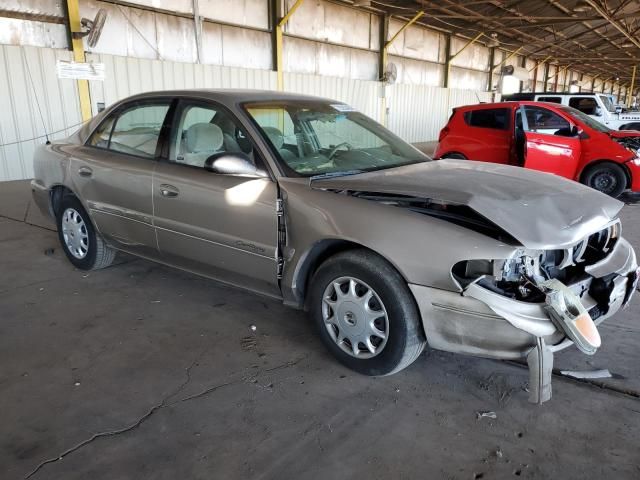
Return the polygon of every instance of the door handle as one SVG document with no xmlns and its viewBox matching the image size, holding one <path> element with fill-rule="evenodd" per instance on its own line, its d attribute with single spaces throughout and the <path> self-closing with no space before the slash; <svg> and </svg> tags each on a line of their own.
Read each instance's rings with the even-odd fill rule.
<svg viewBox="0 0 640 480">
<path fill-rule="evenodd" d="M 78 169 L 78 174 L 83 177 L 91 177 L 93 172 L 91 168 L 83 166 Z"/>
<path fill-rule="evenodd" d="M 179 194 L 179 189 L 172 185 L 166 184 L 161 184 L 160 187 L 160 193 L 162 196 L 171 198 L 172 197 L 177 197 Z"/>
</svg>

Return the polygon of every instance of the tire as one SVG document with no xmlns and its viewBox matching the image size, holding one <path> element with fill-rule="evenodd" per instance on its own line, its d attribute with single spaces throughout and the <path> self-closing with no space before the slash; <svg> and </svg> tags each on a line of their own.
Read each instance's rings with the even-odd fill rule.
<svg viewBox="0 0 640 480">
<path fill-rule="evenodd" d="M 103 239 L 97 234 L 87 213 L 78 199 L 70 194 L 62 199 L 56 220 L 59 240 L 68 260 L 77 268 L 83 270 L 95 270 L 104 268 L 110 265 L 115 257 L 116 251 L 106 245 Z"/>
<path fill-rule="evenodd" d="M 312 279 L 309 302 L 311 315 L 325 346 L 343 365 L 364 375 L 380 376 L 393 374 L 405 368 L 415 361 L 424 349 L 426 342 L 417 305 L 404 279 L 393 266 L 379 256 L 366 250 L 351 250 L 334 255 L 324 262 L 315 273 Z M 356 341 L 364 336 L 376 352 L 371 352 L 364 343 Z M 369 295 L 369 291 L 373 292 L 368 302 L 368 310 L 363 307 L 363 299 Z M 337 298 L 336 283 L 341 286 L 342 299 Z M 377 333 L 367 336 L 373 331 L 367 325 L 376 325 Z M 355 284 L 355 296 L 351 295 L 351 279 Z M 386 340 L 377 336 L 380 332 L 385 333 Z M 358 343 L 356 355 L 352 343 Z M 372 320 L 377 314 L 382 316 Z M 344 339 L 340 342 L 341 332 Z"/>
<path fill-rule="evenodd" d="M 444 159 L 454 159 L 467 160 L 467 159 L 463 154 L 457 153 L 453 152 L 455 153 L 448 153 L 442 156 L 441 158 Z"/>
<path fill-rule="evenodd" d="M 624 170 L 617 164 L 609 162 L 605 162 L 587 168 L 582 177 L 582 183 L 614 198 L 619 197 L 626 188 L 627 180 Z"/>
</svg>

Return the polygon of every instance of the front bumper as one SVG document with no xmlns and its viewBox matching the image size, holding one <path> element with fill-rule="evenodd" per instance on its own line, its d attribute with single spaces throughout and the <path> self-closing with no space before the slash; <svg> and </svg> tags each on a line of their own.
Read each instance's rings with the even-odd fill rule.
<svg viewBox="0 0 640 480">
<path fill-rule="evenodd" d="M 442 290 L 413 284 L 409 285 L 419 307 L 426 336 L 430 346 L 435 349 L 498 359 L 518 359 L 530 356 L 534 349 L 544 349 L 545 357 L 574 344 L 552 321 L 544 303 L 531 303 L 515 300 L 489 290 L 474 282 L 467 286 L 461 293 Z M 603 260 L 588 267 L 591 277 L 568 286 L 579 297 L 582 304 L 598 325 L 627 305 L 636 288 L 638 277 L 636 256 L 630 244 L 621 237 L 611 253 Z M 592 280 L 607 284 L 604 297 L 601 288 L 597 299 L 592 296 L 589 291 Z M 539 351 L 535 361 L 544 357 Z"/>
<path fill-rule="evenodd" d="M 627 162 L 625 164 L 630 174 L 630 187 L 631 191 L 636 192 L 640 192 L 640 157 Z"/>
</svg>

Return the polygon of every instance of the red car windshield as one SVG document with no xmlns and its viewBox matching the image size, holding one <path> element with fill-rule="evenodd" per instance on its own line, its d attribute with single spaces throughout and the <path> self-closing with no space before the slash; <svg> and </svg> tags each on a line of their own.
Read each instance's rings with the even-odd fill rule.
<svg viewBox="0 0 640 480">
<path fill-rule="evenodd" d="M 603 124 L 592 118 L 588 115 L 572 107 L 561 105 L 563 106 L 557 106 L 559 109 L 585 124 L 589 127 L 597 131 L 608 134 L 612 131 Z"/>
</svg>

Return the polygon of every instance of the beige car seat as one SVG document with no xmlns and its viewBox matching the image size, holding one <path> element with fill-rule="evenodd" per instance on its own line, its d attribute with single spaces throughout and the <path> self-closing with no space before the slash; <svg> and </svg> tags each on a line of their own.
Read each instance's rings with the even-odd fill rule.
<svg viewBox="0 0 640 480">
<path fill-rule="evenodd" d="M 283 148 L 284 144 L 284 134 L 277 128 L 268 126 L 263 128 L 264 132 L 266 133 L 269 139 L 274 146 L 278 151 L 283 160 L 287 162 L 294 160 L 298 158 L 294 153 L 285 148 Z"/>
<path fill-rule="evenodd" d="M 182 162 L 193 166 L 203 167 L 206 160 L 212 155 L 219 152 L 223 144 L 224 139 L 222 131 L 219 126 L 209 123 L 202 122 L 191 125 L 186 131 L 183 145 Z"/>
</svg>

